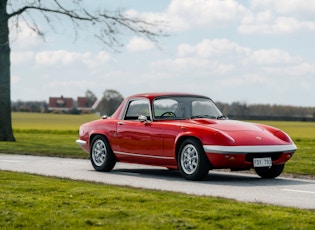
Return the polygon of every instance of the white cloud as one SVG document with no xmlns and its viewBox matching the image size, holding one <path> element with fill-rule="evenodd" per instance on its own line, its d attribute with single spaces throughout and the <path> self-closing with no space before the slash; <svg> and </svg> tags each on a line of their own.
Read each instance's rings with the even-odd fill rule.
<svg viewBox="0 0 315 230">
<path fill-rule="evenodd" d="M 306 12 L 315 12 L 315 1 L 309 0 L 259 0 L 250 0 L 250 4 L 253 9 L 272 9 L 276 12 L 284 14 L 284 13 L 288 13 L 301 12 L 301 11 Z"/>
<path fill-rule="evenodd" d="M 277 49 L 267 49 L 269 50 L 263 49 L 265 50 L 259 50 L 253 51 L 247 62 L 250 63 L 255 63 L 259 65 L 265 65 L 286 64 L 284 65 L 291 64 L 296 64 L 301 62 L 303 60 L 299 57 L 296 57 L 291 55 L 287 52 Z"/>
<path fill-rule="evenodd" d="M 173 31 L 181 31 L 190 29 L 193 27 L 210 27 L 208 26 L 220 27 L 229 23 L 233 23 L 236 19 L 239 20 L 245 12 L 246 8 L 236 1 L 232 0 L 228 0 L 224 1 L 220 0 L 172 0 L 165 12 L 159 12 L 155 13 L 151 12 L 140 13 L 135 10 L 129 10 L 124 13 L 129 16 L 136 17 L 140 17 L 153 22 L 159 22 L 165 28 L 161 28 L 162 30 Z"/>
<path fill-rule="evenodd" d="M 238 29 L 239 33 L 250 34 L 256 33 L 259 34 L 286 34 L 293 33 L 301 31 L 315 31 L 315 21 L 300 21 L 296 18 L 292 17 L 279 16 L 275 16 L 271 11 L 258 12 L 260 13 L 254 14 L 250 13 L 244 17 Z"/>
<path fill-rule="evenodd" d="M 308 81 L 311 82 L 311 81 L 314 77 L 315 73 L 315 62 L 303 62 L 297 65 L 291 67 L 293 68 L 288 68 L 288 74 L 294 74 L 294 75 L 299 77 L 304 75 L 308 76 Z"/>
<path fill-rule="evenodd" d="M 101 51 L 95 55 L 89 52 L 72 52 L 64 50 L 57 50 L 55 51 L 46 51 L 40 52 L 35 55 L 35 61 L 38 66 L 52 66 L 56 65 L 69 66 L 77 64 L 79 65 L 83 63 L 87 65 L 88 67 L 93 68 L 101 66 L 108 62 L 111 58 L 109 54 L 103 51 Z"/>
<path fill-rule="evenodd" d="M 236 89 L 235 87 L 242 87 L 242 89 L 250 88 L 251 90 L 256 88 L 258 92 L 261 91 L 260 86 L 273 88 L 280 84 L 288 85 L 292 82 L 298 81 L 299 78 L 305 79 L 309 76 L 313 76 L 315 72 L 314 64 L 305 62 L 301 57 L 293 55 L 286 51 L 279 49 L 257 49 L 257 50 L 242 46 L 227 39 L 206 39 L 193 45 L 187 43 L 179 45 L 177 51 L 177 57 L 170 59 L 154 62 L 151 66 L 153 73 L 158 71 L 162 76 L 164 72 L 167 80 L 171 77 L 177 77 L 180 84 L 184 84 L 182 79 L 194 79 L 195 82 L 201 82 L 200 87 L 203 88 L 204 84 L 227 90 Z M 293 82 L 292 88 L 295 84 Z M 301 81 L 299 84 L 302 85 Z"/>
<path fill-rule="evenodd" d="M 245 9 L 243 6 L 236 1 L 232 0 L 223 1 L 219 0 L 214 0 L 210 1 L 206 0 L 173 0 L 169 6 L 167 10 L 167 17 L 171 22 L 173 30 L 181 30 L 190 28 L 194 26 L 217 26 L 223 23 L 232 22 L 243 14 Z"/>
<path fill-rule="evenodd" d="M 20 21 L 17 28 L 14 23 L 16 23 L 15 21 L 11 21 L 10 26 L 10 43 L 12 47 L 13 48 L 19 50 L 28 50 L 37 46 L 41 43 L 44 41 L 40 38 L 38 36 L 34 31 L 30 29 L 24 21 Z"/>
<path fill-rule="evenodd" d="M 154 48 L 154 43 L 150 41 L 140 37 L 135 37 L 131 39 L 127 45 L 127 48 L 129 52 L 137 52 L 146 51 L 150 50 Z"/>
<path fill-rule="evenodd" d="M 88 67 L 93 68 L 101 67 L 103 66 L 111 60 L 113 59 L 111 57 L 107 52 L 103 51 L 101 51 L 96 54 L 97 55 L 89 55 L 81 61 L 84 63 L 88 65 Z"/>
<path fill-rule="evenodd" d="M 231 27 L 238 24 L 238 31 L 243 34 L 284 34 L 295 33 L 303 31 L 315 31 L 315 1 L 305 0 L 263 0 L 251 0 L 249 6 L 242 5 L 241 2 L 233 0 L 210 0 L 172 0 L 167 9 L 163 12 L 154 13 L 150 12 L 141 13 L 134 10 L 129 10 L 125 12 L 130 16 L 139 17 L 152 21 L 161 21 L 161 24 L 167 27 L 161 29 L 173 32 L 186 31 L 193 28 L 200 28 L 205 29 Z"/>
<path fill-rule="evenodd" d="M 250 49 L 241 46 L 227 39 L 214 39 L 212 40 L 206 39 L 201 42 L 193 46 L 187 44 L 183 44 L 178 46 L 178 56 L 184 56 L 197 55 L 198 57 L 205 58 L 213 58 L 225 56 L 231 56 L 248 55 L 250 51 Z"/>
<path fill-rule="evenodd" d="M 311 63 L 307 62 L 303 62 L 285 66 L 269 66 L 265 68 L 265 72 L 269 75 L 280 76 L 286 76 L 294 79 L 295 82 L 301 82 L 303 81 L 307 82 L 312 85 L 311 82 L 314 82 L 313 77 L 315 74 L 315 63 Z"/>
<path fill-rule="evenodd" d="M 64 50 L 58 50 L 54 51 L 46 51 L 40 52 L 35 55 L 35 61 L 37 65 L 42 65 L 51 66 L 60 64 L 63 65 L 70 65 L 83 59 L 90 58 L 91 54 L 87 52 L 88 53 L 71 52 Z"/>
<path fill-rule="evenodd" d="M 29 61 L 33 60 L 34 56 L 34 52 L 32 51 L 19 51 L 21 52 L 17 51 L 18 52 L 12 51 L 11 54 L 11 61 L 13 65 L 25 64 L 26 63 Z"/>
<path fill-rule="evenodd" d="M 251 65 L 243 60 L 251 59 L 253 52 L 251 49 L 240 45 L 227 39 L 214 39 L 212 40 L 206 39 L 194 45 L 186 44 L 182 44 L 177 47 L 177 57 L 173 59 L 170 59 L 154 63 L 154 69 L 160 69 L 171 72 L 177 75 L 185 76 L 189 77 L 190 76 L 197 79 L 201 77 L 212 78 L 219 78 L 223 76 L 227 76 L 232 75 L 234 80 L 229 79 L 228 82 L 239 81 L 241 80 L 236 76 L 242 73 L 242 70 L 250 69 Z"/>
<path fill-rule="evenodd" d="M 315 31 L 315 1 L 303 0 L 263 0 L 265 1 L 257 0 L 250 0 L 250 6 L 242 19 L 238 28 L 238 32 L 245 34 L 286 34 L 295 33 L 303 31 Z"/>
</svg>

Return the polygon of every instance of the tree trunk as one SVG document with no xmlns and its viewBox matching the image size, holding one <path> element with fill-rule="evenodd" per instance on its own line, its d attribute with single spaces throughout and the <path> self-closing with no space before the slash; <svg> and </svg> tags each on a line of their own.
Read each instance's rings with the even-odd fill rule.
<svg viewBox="0 0 315 230">
<path fill-rule="evenodd" d="M 12 126 L 11 113 L 10 77 L 10 54 L 9 33 L 8 22 L 9 18 L 6 11 L 7 0 L 2 0 L 0 3 L 0 141 L 15 141 L 13 134 Z"/>
</svg>

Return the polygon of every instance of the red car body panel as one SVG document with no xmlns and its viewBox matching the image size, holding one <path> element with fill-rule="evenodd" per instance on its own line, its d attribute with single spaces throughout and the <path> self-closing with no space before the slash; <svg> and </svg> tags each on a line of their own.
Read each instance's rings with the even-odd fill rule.
<svg viewBox="0 0 315 230">
<path fill-rule="evenodd" d="M 78 144 L 88 153 L 90 152 L 92 138 L 96 135 L 101 135 L 105 136 L 109 143 L 117 161 L 163 166 L 178 169 L 177 154 L 180 144 L 184 139 L 189 137 L 196 138 L 201 144 L 210 163 L 212 168 L 248 169 L 253 167 L 253 157 L 272 157 L 272 164 L 283 164 L 291 158 L 296 149 L 296 147 L 290 137 L 282 131 L 276 128 L 264 125 L 224 119 L 195 118 L 193 119 L 155 119 L 153 115 L 154 112 L 153 103 L 156 98 L 179 96 L 195 96 L 199 97 L 199 95 L 172 93 L 155 93 L 151 94 L 139 94 L 126 98 L 110 118 L 97 120 L 84 124 L 80 127 Z M 150 103 L 151 117 L 148 121 L 130 120 L 124 119 L 129 105 L 132 100 L 141 98 L 146 100 Z"/>
</svg>

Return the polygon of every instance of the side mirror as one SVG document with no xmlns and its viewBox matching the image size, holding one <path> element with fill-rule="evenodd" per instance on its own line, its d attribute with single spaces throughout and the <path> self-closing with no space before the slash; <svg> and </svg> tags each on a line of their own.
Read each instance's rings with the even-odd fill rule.
<svg viewBox="0 0 315 230">
<path fill-rule="evenodd" d="M 139 121 L 142 122 L 147 122 L 147 117 L 143 115 L 139 115 L 138 118 Z"/>
</svg>

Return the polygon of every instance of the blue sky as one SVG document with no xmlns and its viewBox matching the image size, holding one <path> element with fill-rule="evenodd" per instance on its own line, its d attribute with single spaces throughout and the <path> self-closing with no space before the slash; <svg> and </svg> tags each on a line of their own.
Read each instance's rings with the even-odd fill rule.
<svg viewBox="0 0 315 230">
<path fill-rule="evenodd" d="M 21 29 L 18 35 L 11 33 L 11 96 L 12 100 L 48 100 L 49 96 L 58 96 L 71 97 L 84 96 L 86 90 L 91 90 L 99 99 L 107 88 L 116 90 L 126 97 L 132 94 L 143 92 L 157 92 L 170 91 L 196 93 L 208 96 L 214 100 L 229 103 L 237 101 L 252 104 L 260 103 L 305 106 L 315 106 L 315 1 L 305 0 L 182 0 L 153 0 L 149 1 L 139 0 L 130 1 L 118 0 L 98 1 L 94 2 L 109 10 L 121 9 L 126 13 L 134 15 L 150 20 L 162 20 L 166 23 L 161 25 L 170 36 L 159 38 L 159 48 L 149 41 L 129 33 L 121 38 L 125 45 L 118 54 L 108 49 L 91 39 L 82 30 L 76 42 L 66 20 L 63 26 L 55 25 L 56 32 L 44 28 L 46 35 L 45 43 L 30 31 L 21 21 Z"/>
</svg>

